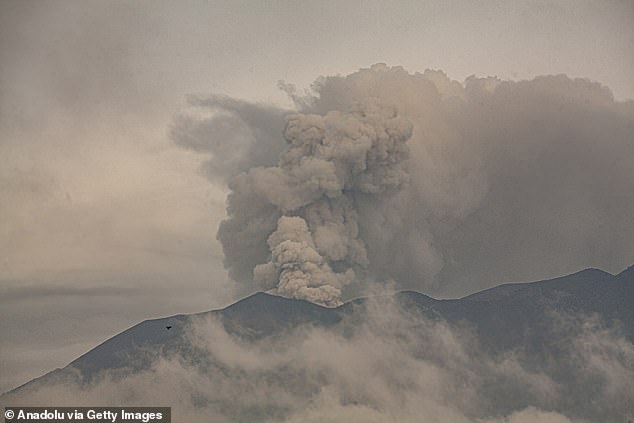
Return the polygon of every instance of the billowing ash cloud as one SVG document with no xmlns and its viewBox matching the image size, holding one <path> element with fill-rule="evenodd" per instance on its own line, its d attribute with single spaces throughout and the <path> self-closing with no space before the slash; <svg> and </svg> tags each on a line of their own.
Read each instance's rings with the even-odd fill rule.
<svg viewBox="0 0 634 423">
<path fill-rule="evenodd" d="M 634 102 L 616 102 L 608 89 L 595 82 L 558 75 L 517 82 L 472 77 L 459 84 L 437 70 L 412 74 L 399 67 L 375 65 L 346 76 L 322 77 L 315 82 L 312 93 L 303 96 L 283 85 L 296 103 L 297 113 L 220 97 L 196 100 L 194 106 L 212 116 L 180 118 L 174 126 L 174 140 L 182 146 L 211 154 L 205 168 L 212 181 L 229 181 L 228 217 L 218 231 L 230 276 L 251 292 L 255 287 L 274 288 L 280 293 L 331 305 L 363 289 L 361 281 L 395 280 L 401 288 L 411 288 L 442 296 L 463 295 L 502 282 L 546 278 L 593 266 L 617 272 L 631 263 L 634 252 L 634 230 L 628 210 L 634 210 L 634 143 Z"/>
<path fill-rule="evenodd" d="M 237 238 L 258 242 L 265 238 L 270 252 L 270 259 L 264 263 L 257 264 L 253 270 L 253 280 L 265 289 L 272 289 L 285 296 L 304 299 L 330 306 L 341 305 L 341 289 L 355 278 L 355 269 L 364 269 L 368 264 L 366 247 L 359 235 L 359 208 L 379 202 L 385 202 L 407 182 L 408 176 L 403 164 L 408 155 L 406 143 L 412 132 L 411 123 L 397 115 L 394 109 L 380 106 L 372 102 L 365 102 L 349 112 L 331 111 L 324 115 L 295 114 L 288 117 L 284 133 L 288 146 L 280 158 L 278 167 L 255 167 L 233 179 L 230 185 L 232 192 L 228 201 L 229 219 L 221 225 L 218 235 L 224 246 L 232 245 Z M 262 223 L 256 232 L 252 230 L 251 225 Z M 254 216 L 253 205 L 259 212 Z"/>
</svg>

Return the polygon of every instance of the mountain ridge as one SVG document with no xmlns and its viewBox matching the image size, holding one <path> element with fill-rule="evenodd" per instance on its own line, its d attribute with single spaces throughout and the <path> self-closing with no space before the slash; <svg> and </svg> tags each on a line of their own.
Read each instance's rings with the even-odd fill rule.
<svg viewBox="0 0 634 423">
<path fill-rule="evenodd" d="M 180 348 L 187 325 L 194 317 L 218 316 L 229 334 L 248 340 L 254 340 L 304 325 L 328 328 L 339 324 L 346 316 L 358 314 L 356 309 L 382 297 L 395 300 L 399 305 L 434 318 L 440 318 L 453 323 L 465 322 L 472 326 L 485 345 L 493 351 L 506 351 L 524 343 L 541 342 L 526 335 L 547 324 L 544 310 L 552 310 L 597 313 L 608 320 L 615 319 L 622 321 L 626 338 L 634 341 L 634 311 L 631 306 L 634 302 L 634 265 L 614 276 L 599 269 L 587 269 L 564 276 L 535 282 L 503 284 L 457 299 L 436 299 L 415 291 L 402 291 L 381 296 L 353 298 L 337 308 L 328 308 L 303 300 L 290 299 L 262 292 L 247 296 L 226 307 L 187 315 L 183 314 L 145 320 L 111 337 L 75 359 L 63 368 L 57 369 L 13 389 L 1 396 L 14 395 L 53 378 L 66 377 L 71 370 L 78 373 L 84 383 L 90 383 L 100 372 L 124 367 L 139 370 L 147 368 L 154 358 L 167 351 L 175 351 Z M 140 350 L 153 352 L 144 358 L 130 359 Z"/>
</svg>

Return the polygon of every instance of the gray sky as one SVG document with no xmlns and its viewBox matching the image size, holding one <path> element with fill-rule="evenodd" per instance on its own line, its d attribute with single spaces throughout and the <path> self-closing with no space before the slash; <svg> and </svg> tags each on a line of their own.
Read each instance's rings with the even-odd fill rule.
<svg viewBox="0 0 634 423">
<path fill-rule="evenodd" d="M 403 66 L 411 72 L 440 69 L 459 82 L 471 75 L 518 79 L 557 73 L 599 81 L 612 89 L 616 99 L 634 99 L 634 3 L 627 1 L 419 1 L 403 2 L 352 1 L 314 2 L 165 2 L 0 1 L 0 306 L 0 392 L 67 363 L 102 340 L 140 320 L 156 316 L 209 309 L 225 305 L 239 295 L 222 267 L 222 251 L 215 237 L 217 225 L 224 217 L 225 187 L 211 184 L 198 171 L 204 156 L 175 146 L 167 135 L 174 116 L 186 106 L 185 96 L 190 93 L 213 93 L 290 108 L 290 102 L 276 86 L 280 79 L 304 89 L 320 75 L 348 74 L 377 62 Z"/>
</svg>

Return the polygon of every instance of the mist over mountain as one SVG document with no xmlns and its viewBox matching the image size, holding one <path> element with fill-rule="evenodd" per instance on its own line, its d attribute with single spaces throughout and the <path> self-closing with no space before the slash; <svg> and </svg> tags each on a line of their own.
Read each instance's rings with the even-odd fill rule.
<svg viewBox="0 0 634 423">
<path fill-rule="evenodd" d="M 457 300 L 439 300 L 411 291 L 359 298 L 335 308 L 327 308 L 302 300 L 289 299 L 264 293 L 256 293 L 224 309 L 145 321 L 111 338 L 69 364 L 2 396 L 2 404 L 75 405 L 159 403 L 173 406 L 176 421 L 327 421 L 560 422 L 578 421 L 623 422 L 634 415 L 631 397 L 634 387 L 634 265 L 616 276 L 594 268 L 546 281 L 502 285 Z"/>
</svg>

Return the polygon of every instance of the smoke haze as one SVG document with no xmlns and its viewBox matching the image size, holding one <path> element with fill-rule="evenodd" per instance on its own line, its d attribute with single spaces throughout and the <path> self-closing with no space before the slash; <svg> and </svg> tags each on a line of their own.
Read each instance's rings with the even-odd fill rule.
<svg viewBox="0 0 634 423">
<path fill-rule="evenodd" d="M 219 176 L 229 181 L 228 217 L 218 231 L 230 277 L 248 286 L 273 289 L 282 294 L 334 306 L 347 296 L 366 290 L 369 281 L 397 281 L 397 287 L 415 289 L 438 296 L 459 296 L 484 288 L 495 282 L 533 279 L 571 272 L 587 265 L 618 271 L 627 266 L 634 255 L 634 230 L 628 211 L 634 209 L 634 131 L 634 103 L 615 101 L 609 89 L 595 82 L 558 75 L 517 82 L 488 78 L 468 78 L 463 84 L 452 80 L 439 70 L 411 73 L 401 68 L 379 64 L 346 76 L 321 77 L 313 84 L 311 92 L 301 95 L 287 84 L 281 84 L 295 102 L 299 114 L 272 113 L 270 107 L 215 97 L 193 104 L 214 114 L 208 118 L 177 120 L 173 135 L 179 146 L 208 151 L 212 157 L 204 167 L 221 174 L 223 168 L 212 164 L 226 160 L 241 164 Z M 286 235 L 279 222 L 295 222 L 294 235 Z M 279 154 L 277 166 L 272 166 L 272 154 L 258 156 L 254 150 Z M 286 128 L 276 136 L 272 128 Z"/>
</svg>

